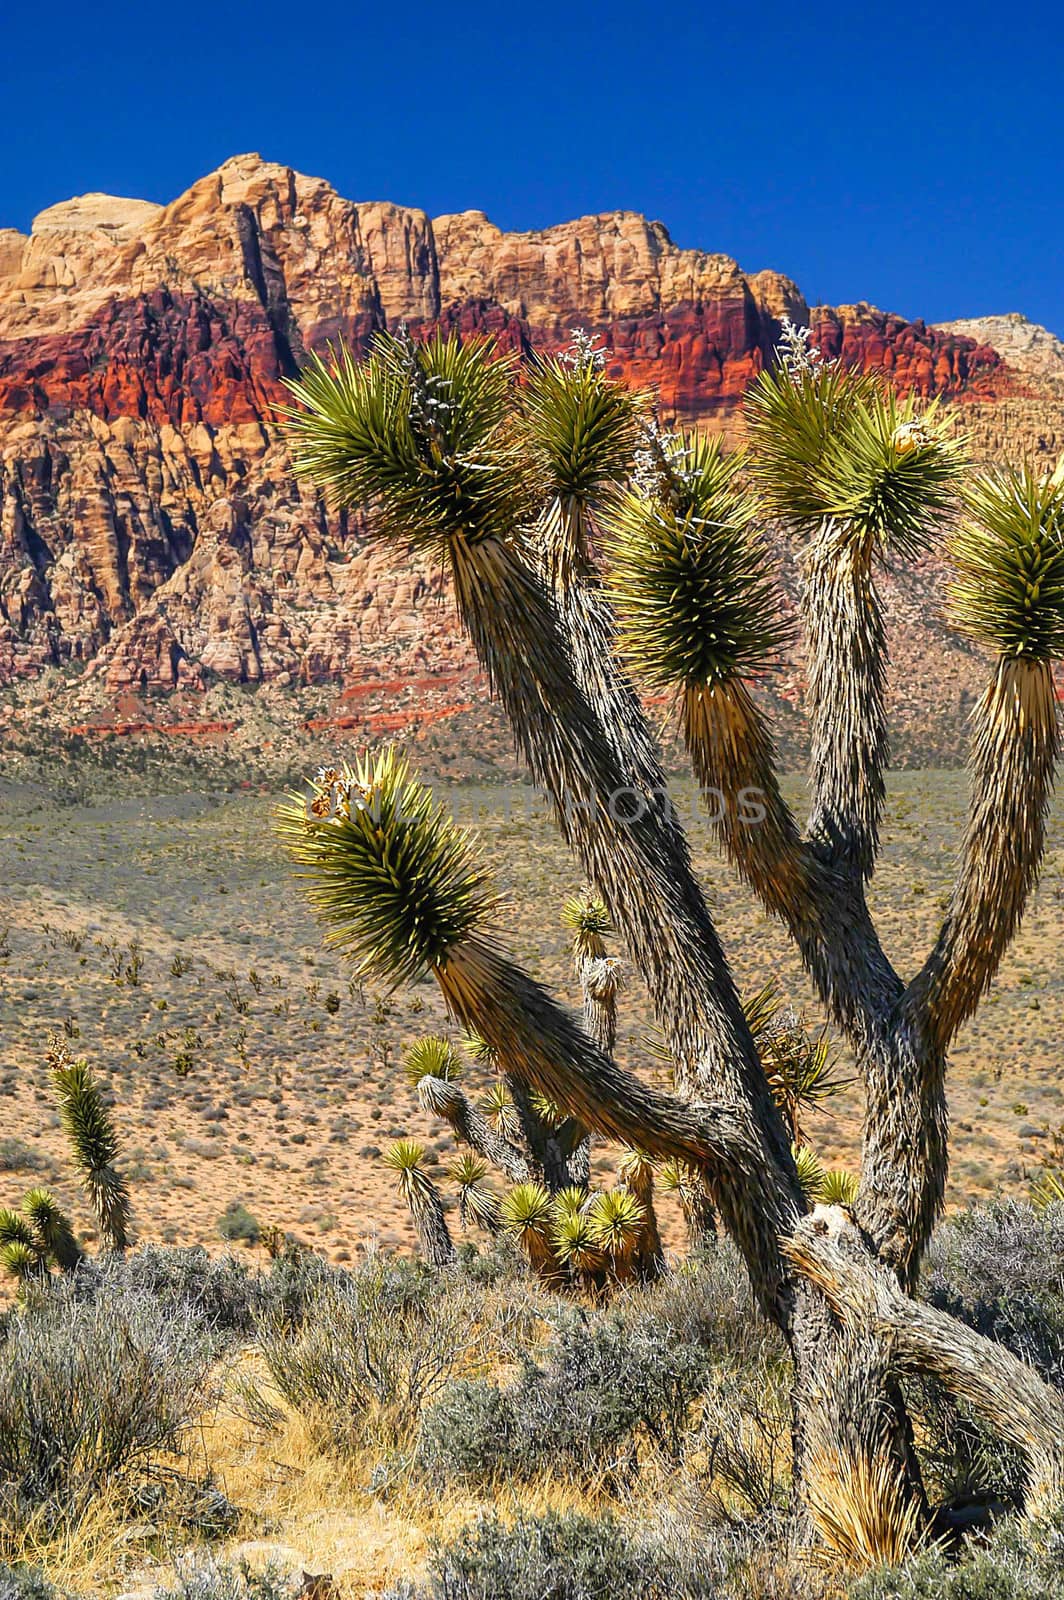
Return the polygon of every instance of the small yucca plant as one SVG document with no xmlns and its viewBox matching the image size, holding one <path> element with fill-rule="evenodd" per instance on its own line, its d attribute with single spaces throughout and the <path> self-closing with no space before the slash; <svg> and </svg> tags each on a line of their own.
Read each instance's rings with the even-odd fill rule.
<svg viewBox="0 0 1064 1600">
<path fill-rule="evenodd" d="M 535 1182 L 527 1182 L 514 1186 L 503 1199 L 501 1207 L 501 1221 L 503 1229 L 509 1234 L 525 1253 L 534 1269 L 542 1275 L 549 1277 L 557 1271 L 557 1260 L 551 1239 L 554 1216 L 551 1196 L 544 1186 Z"/>
<path fill-rule="evenodd" d="M 596 1239 L 591 1216 L 585 1210 L 573 1210 L 558 1216 L 552 1225 L 551 1238 L 557 1258 L 565 1267 L 582 1278 L 592 1278 L 601 1273 L 605 1263 L 604 1249 Z"/>
<path fill-rule="evenodd" d="M 837 1075 L 837 1057 L 827 1027 L 811 1035 L 802 1018 L 785 1008 L 779 1008 L 755 1034 L 774 1097 L 785 1117 L 794 1143 L 802 1143 L 802 1115 L 820 1108 L 846 1086 L 846 1081 Z"/>
<path fill-rule="evenodd" d="M 130 1243 L 130 1198 L 126 1181 L 116 1168 L 119 1151 L 119 1139 L 113 1117 L 84 1059 L 71 1057 L 61 1040 L 52 1039 L 49 1052 L 53 1086 L 63 1127 L 69 1141 L 80 1180 L 87 1194 L 103 1238 L 114 1252 L 123 1253 Z"/>
<path fill-rule="evenodd" d="M 1042 1175 L 1032 1189 L 1032 1202 L 1036 1208 L 1041 1211 L 1052 1205 L 1064 1205 L 1064 1172 L 1049 1170 Z"/>
</svg>

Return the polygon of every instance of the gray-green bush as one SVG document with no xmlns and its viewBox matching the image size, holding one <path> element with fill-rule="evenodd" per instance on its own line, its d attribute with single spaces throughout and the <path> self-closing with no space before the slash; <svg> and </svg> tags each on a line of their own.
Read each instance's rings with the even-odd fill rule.
<svg viewBox="0 0 1064 1600">
<path fill-rule="evenodd" d="M 81 1512 L 90 1501 L 118 1479 L 150 1464 L 159 1453 L 179 1450 L 185 1432 L 202 1413 L 214 1394 L 217 1343 L 188 1310 L 168 1310 L 147 1298 L 120 1294 L 83 1301 L 65 1284 L 57 1283 L 9 1321 L 0 1352 L 0 1526 L 10 1535 L 32 1518 L 50 1525 Z"/>
<path fill-rule="evenodd" d="M 706 1585 L 676 1573 L 672 1564 L 639 1547 L 615 1521 L 584 1516 L 548 1514 L 541 1517 L 525 1517 L 508 1526 L 495 1517 L 482 1520 L 431 1554 L 427 1582 L 391 1591 L 386 1600 L 532 1600 L 618 1600 L 629 1596 L 647 1600 L 716 1600 L 722 1593 L 714 1582 Z"/>
<path fill-rule="evenodd" d="M 260 1322 L 259 1339 L 273 1383 L 288 1402 L 307 1417 L 328 1446 L 344 1452 L 356 1450 L 376 1421 L 393 1442 L 401 1442 L 416 1426 L 422 1409 L 456 1372 L 474 1337 L 471 1302 L 458 1283 L 439 1284 L 432 1276 L 410 1262 L 373 1255 L 351 1273 L 325 1279 L 308 1304 L 306 1316 L 296 1325 L 276 1306 Z"/>
<path fill-rule="evenodd" d="M 629 1291 L 607 1311 L 589 1314 L 566 1306 L 554 1314 L 554 1335 L 538 1353 L 519 1352 L 522 1370 L 503 1387 L 484 1379 L 463 1379 L 449 1385 L 423 1416 L 417 1457 L 423 1470 L 436 1481 L 534 1473 L 545 1466 L 576 1478 L 631 1466 L 648 1446 L 675 1462 L 683 1453 L 696 1400 L 739 1364 L 755 1368 L 763 1385 L 766 1371 L 784 1359 L 780 1340 L 749 1304 L 734 1251 L 726 1248 L 646 1289 Z"/>
<path fill-rule="evenodd" d="M 849 1589 L 850 1600 L 1064 1600 L 1064 1521 L 1060 1519 L 1030 1527 L 1010 1521 L 1003 1524 L 985 1545 L 977 1545 L 960 1560 L 939 1549 L 919 1556 L 898 1569 L 873 1572 L 856 1581 Z"/>
</svg>

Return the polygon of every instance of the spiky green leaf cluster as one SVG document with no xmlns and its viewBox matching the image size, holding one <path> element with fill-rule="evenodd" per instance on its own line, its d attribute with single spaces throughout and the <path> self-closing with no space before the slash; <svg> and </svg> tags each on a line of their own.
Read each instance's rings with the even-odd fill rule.
<svg viewBox="0 0 1064 1600">
<path fill-rule="evenodd" d="M 0 1246 L 17 1243 L 26 1245 L 31 1248 L 37 1248 L 29 1221 L 19 1213 L 10 1208 L 5 1208 L 0 1211 Z"/>
<path fill-rule="evenodd" d="M 586 1207 L 589 1201 L 589 1195 L 586 1188 L 576 1185 L 568 1185 L 555 1192 L 552 1198 L 556 1217 L 560 1219 L 566 1216 L 582 1212 Z"/>
<path fill-rule="evenodd" d="M 949 595 L 952 620 L 966 635 L 1008 657 L 1044 661 L 1064 656 L 1064 483 L 1038 477 L 1029 464 L 1021 468 L 998 468 L 979 478 L 966 495 L 965 516 L 949 547 L 957 575 Z"/>
<path fill-rule="evenodd" d="M 1044 1172 L 1032 1189 L 1031 1196 L 1032 1202 L 1037 1210 L 1042 1211 L 1052 1205 L 1064 1205 L 1064 1172 L 1050 1169 Z"/>
<path fill-rule="evenodd" d="M 498 1070 L 498 1054 L 494 1047 L 476 1033 L 466 1033 L 462 1039 L 462 1047 L 475 1066 L 483 1070 L 494 1072 Z"/>
<path fill-rule="evenodd" d="M 826 1169 L 817 1155 L 806 1146 L 792 1146 L 799 1183 L 809 1202 L 852 1207 L 855 1203 L 859 1187 L 859 1180 L 856 1175 L 844 1169 Z"/>
<path fill-rule="evenodd" d="M 529 1101 L 538 1118 L 551 1130 L 558 1128 L 565 1120 L 565 1114 L 557 1104 L 549 1097 L 537 1090 L 532 1090 L 529 1095 Z"/>
<path fill-rule="evenodd" d="M 489 1085 L 480 1103 L 480 1108 L 500 1137 L 513 1141 L 519 1140 L 521 1133 L 520 1121 L 513 1101 L 504 1082 L 498 1081 Z"/>
<path fill-rule="evenodd" d="M 40 1275 L 44 1268 L 40 1252 L 31 1244 L 19 1238 L 0 1245 L 0 1273 L 20 1285 L 28 1284 L 32 1280 Z"/>
<path fill-rule="evenodd" d="M 743 1012 L 752 1035 L 758 1043 L 784 1009 L 786 1003 L 774 979 L 769 979 L 761 988 L 743 999 L 742 1004 Z"/>
<path fill-rule="evenodd" d="M 521 391 L 522 433 L 533 469 L 545 497 L 591 506 L 614 493 L 629 475 L 638 438 L 639 396 L 606 376 L 600 365 L 591 360 L 566 360 L 553 357 L 534 357 L 529 364 L 527 380 Z"/>
<path fill-rule="evenodd" d="M 769 984 L 744 1006 L 774 1098 L 786 1117 L 794 1138 L 800 1138 L 800 1114 L 820 1107 L 847 1086 L 848 1081 L 837 1075 L 837 1055 L 827 1028 L 811 1032 L 803 1019 L 783 1004 L 774 987 Z"/>
<path fill-rule="evenodd" d="M 662 689 L 711 685 L 762 672 L 774 663 L 787 639 L 788 630 L 767 548 L 755 527 L 755 504 L 739 482 L 741 457 L 724 453 L 718 440 L 691 437 L 686 469 L 669 496 L 626 495 L 611 517 L 609 590 L 620 620 L 620 645 L 647 686 Z"/>
<path fill-rule="evenodd" d="M 465 1152 L 451 1165 L 450 1174 L 459 1189 L 459 1208 L 463 1221 L 493 1232 L 499 1225 L 500 1208 L 498 1199 L 487 1180 L 488 1167 L 485 1161 L 471 1152 Z"/>
<path fill-rule="evenodd" d="M 877 374 L 862 374 L 833 363 L 794 373 L 780 366 L 762 374 L 746 394 L 745 413 L 752 453 L 751 476 L 768 511 L 796 528 L 810 531 L 832 518 L 857 542 L 869 541 L 882 550 L 910 558 L 925 550 L 952 502 L 964 462 L 962 445 L 934 403 L 920 413 L 914 397 L 901 398 L 890 383 Z"/>
<path fill-rule="evenodd" d="M 472 542 L 509 535 L 532 511 L 534 503 L 526 467 L 506 424 L 512 401 L 511 365 L 486 341 L 463 342 L 457 334 L 436 334 L 418 344 L 405 335 L 378 335 L 367 360 L 358 363 L 347 348 L 330 351 L 328 362 L 315 356 L 297 379 L 287 384 L 300 405 L 282 408 L 286 436 L 297 472 L 313 480 L 340 507 L 372 506 L 376 531 L 423 548 L 437 548 L 456 538 Z"/>
<path fill-rule="evenodd" d="M 429 1076 L 454 1084 L 461 1076 L 464 1063 L 451 1041 L 439 1036 L 425 1036 L 415 1042 L 410 1048 L 405 1059 L 404 1068 L 408 1080 L 416 1087 L 424 1077 Z"/>
<path fill-rule="evenodd" d="M 412 777 L 406 759 L 393 748 L 343 770 L 351 803 L 322 818 L 312 815 L 304 797 L 294 796 L 277 810 L 278 831 L 300 871 L 310 903 L 329 928 L 327 941 L 357 957 L 362 971 L 398 984 L 445 963 L 450 947 L 489 920 L 498 902 L 490 889 L 472 836 L 455 824 L 425 786 Z"/>
<path fill-rule="evenodd" d="M 824 1204 L 852 1207 L 856 1202 L 859 1186 L 859 1180 L 855 1174 L 844 1169 L 831 1169 L 824 1172 L 816 1197 Z"/>
<path fill-rule="evenodd" d="M 594 1244 L 611 1256 L 624 1259 L 636 1249 L 646 1218 L 646 1211 L 640 1201 L 627 1189 L 619 1188 L 595 1195 L 588 1211 L 591 1238 Z"/>
<path fill-rule="evenodd" d="M 545 1239 L 549 1232 L 553 1217 L 552 1199 L 549 1193 L 542 1185 L 535 1182 L 524 1182 L 514 1186 L 504 1198 L 501 1207 L 502 1226 L 519 1242 L 524 1242 L 531 1238 Z"/>
<path fill-rule="evenodd" d="M 52 1260 L 63 1271 L 70 1271 L 81 1261 L 83 1254 L 78 1244 L 69 1218 L 49 1191 L 40 1187 L 29 1190 L 23 1202 L 23 1209 L 32 1226 L 36 1241 L 44 1255 Z"/>
<path fill-rule="evenodd" d="M 808 1199 L 813 1202 L 819 1199 L 821 1187 L 826 1174 L 823 1164 L 813 1151 L 805 1146 L 794 1146 L 791 1151 L 794 1157 L 799 1185 Z"/>
<path fill-rule="evenodd" d="M 483 1182 L 487 1178 L 488 1167 L 484 1160 L 472 1152 L 467 1151 L 460 1154 L 452 1164 L 450 1170 L 450 1176 L 461 1188 L 469 1187 Z"/>
<path fill-rule="evenodd" d="M 555 1221 L 550 1235 L 556 1256 L 561 1263 L 575 1272 L 582 1273 L 593 1272 L 602 1266 L 604 1251 L 596 1240 L 592 1220 L 589 1212 L 582 1210 L 564 1212 Z"/>
<path fill-rule="evenodd" d="M 424 1146 L 412 1139 L 404 1138 L 394 1142 L 385 1153 L 383 1161 L 396 1175 L 396 1185 L 401 1195 L 411 1206 L 415 1206 L 427 1196 L 431 1187 L 430 1180 L 422 1169 L 425 1152 Z"/>
<path fill-rule="evenodd" d="M 647 1192 L 653 1185 L 655 1171 L 653 1162 L 643 1151 L 633 1148 L 628 1148 L 622 1157 L 618 1169 L 620 1182 L 638 1196 Z"/>
<path fill-rule="evenodd" d="M 599 894 L 572 894 L 562 908 L 562 922 L 573 936 L 573 948 L 578 955 L 605 955 L 605 935 L 614 932 L 609 913 Z"/>
</svg>

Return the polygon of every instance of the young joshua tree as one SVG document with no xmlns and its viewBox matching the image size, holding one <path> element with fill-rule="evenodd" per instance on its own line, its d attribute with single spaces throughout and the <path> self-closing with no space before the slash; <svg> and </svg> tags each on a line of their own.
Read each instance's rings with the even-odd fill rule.
<svg viewBox="0 0 1064 1600">
<path fill-rule="evenodd" d="M 281 824 L 332 938 L 393 984 L 431 971 L 458 1023 L 480 1035 L 516 1077 L 593 1130 L 699 1175 L 744 1258 L 760 1307 L 783 1331 L 793 1356 L 797 1477 L 812 1521 L 830 1541 L 822 1490 L 829 1442 L 859 1481 L 893 1484 L 900 1525 L 920 1527 L 926 1515 L 903 1392 L 907 1379 L 929 1372 L 1026 1456 L 1030 1501 L 1062 1493 L 1064 1401 L 1018 1359 L 909 1295 L 943 1197 L 948 1155 L 945 1080 L 948 1044 L 988 987 L 1015 931 L 1038 870 L 1059 737 L 1050 663 L 1064 652 L 1064 488 L 1018 468 L 973 478 L 943 418 L 918 411 L 880 380 L 824 364 L 793 334 L 778 366 L 756 383 L 746 405 L 749 458 L 700 437 L 659 435 L 642 401 L 613 384 L 586 340 L 567 359 L 535 361 L 523 385 L 486 344 L 382 336 L 362 364 L 345 353 L 305 369 L 288 425 L 297 467 L 344 506 L 367 506 L 379 540 L 432 552 L 449 567 L 458 612 L 536 782 L 552 796 L 560 828 L 643 979 L 675 1068 L 669 1094 L 621 1070 L 600 1042 L 503 952 L 495 896 L 473 842 L 452 825 L 394 752 L 365 760 L 350 777 L 348 810 L 319 821 L 295 800 Z M 956 886 L 937 943 L 914 978 L 898 975 L 881 944 L 865 898 L 877 855 L 887 753 L 884 632 L 878 569 L 926 552 L 948 526 L 955 622 L 991 651 L 988 684 L 974 716 L 971 806 Z M 792 1140 L 673 812 L 635 682 L 673 694 L 694 772 L 713 797 L 722 846 L 763 903 L 789 930 L 834 1022 L 852 1042 L 865 1094 L 864 1153 L 854 1205 L 812 1203 L 799 1180 Z M 780 794 L 771 729 L 748 684 L 776 660 L 789 631 L 762 527 L 780 524 L 802 551 L 812 810 L 803 830 Z"/>
<path fill-rule="evenodd" d="M 74 1058 L 57 1036 L 50 1041 L 48 1060 L 61 1121 L 69 1143 L 76 1170 L 94 1212 L 103 1241 L 112 1252 L 123 1254 L 131 1240 L 130 1197 L 126 1179 L 115 1169 L 120 1145 L 114 1119 L 84 1058 Z"/>
</svg>

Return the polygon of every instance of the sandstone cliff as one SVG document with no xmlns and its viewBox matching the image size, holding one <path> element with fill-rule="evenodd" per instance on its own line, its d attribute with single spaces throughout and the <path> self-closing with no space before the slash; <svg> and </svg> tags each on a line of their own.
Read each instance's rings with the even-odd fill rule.
<svg viewBox="0 0 1064 1600">
<path fill-rule="evenodd" d="M 200 690 L 218 680 L 257 684 L 461 684 L 470 664 L 431 567 L 397 570 L 368 544 L 356 519 L 333 519 L 291 478 L 273 419 L 283 383 L 310 351 L 339 336 L 362 349 L 375 329 L 401 322 L 493 331 L 505 347 L 559 346 L 576 324 L 603 333 L 616 373 L 658 390 L 665 413 L 717 428 L 734 422 L 743 390 L 773 350 L 782 314 L 810 324 L 825 353 L 890 371 L 904 387 L 960 401 L 985 452 L 1021 445 L 1055 458 L 1063 447 L 1057 373 L 1044 339 L 1018 335 L 1011 318 L 934 328 L 859 305 L 809 308 L 794 283 L 774 272 L 745 273 L 729 257 L 676 248 L 663 225 L 625 211 L 585 218 L 539 232 L 504 234 L 479 212 L 435 218 L 387 203 L 350 203 L 324 182 L 250 156 L 238 156 L 166 206 L 93 194 L 52 207 L 36 218 L 30 236 L 0 230 L 0 682 L 35 678 L 46 668 L 82 663 L 86 671 L 65 692 L 72 717 L 116 694 Z"/>
</svg>

